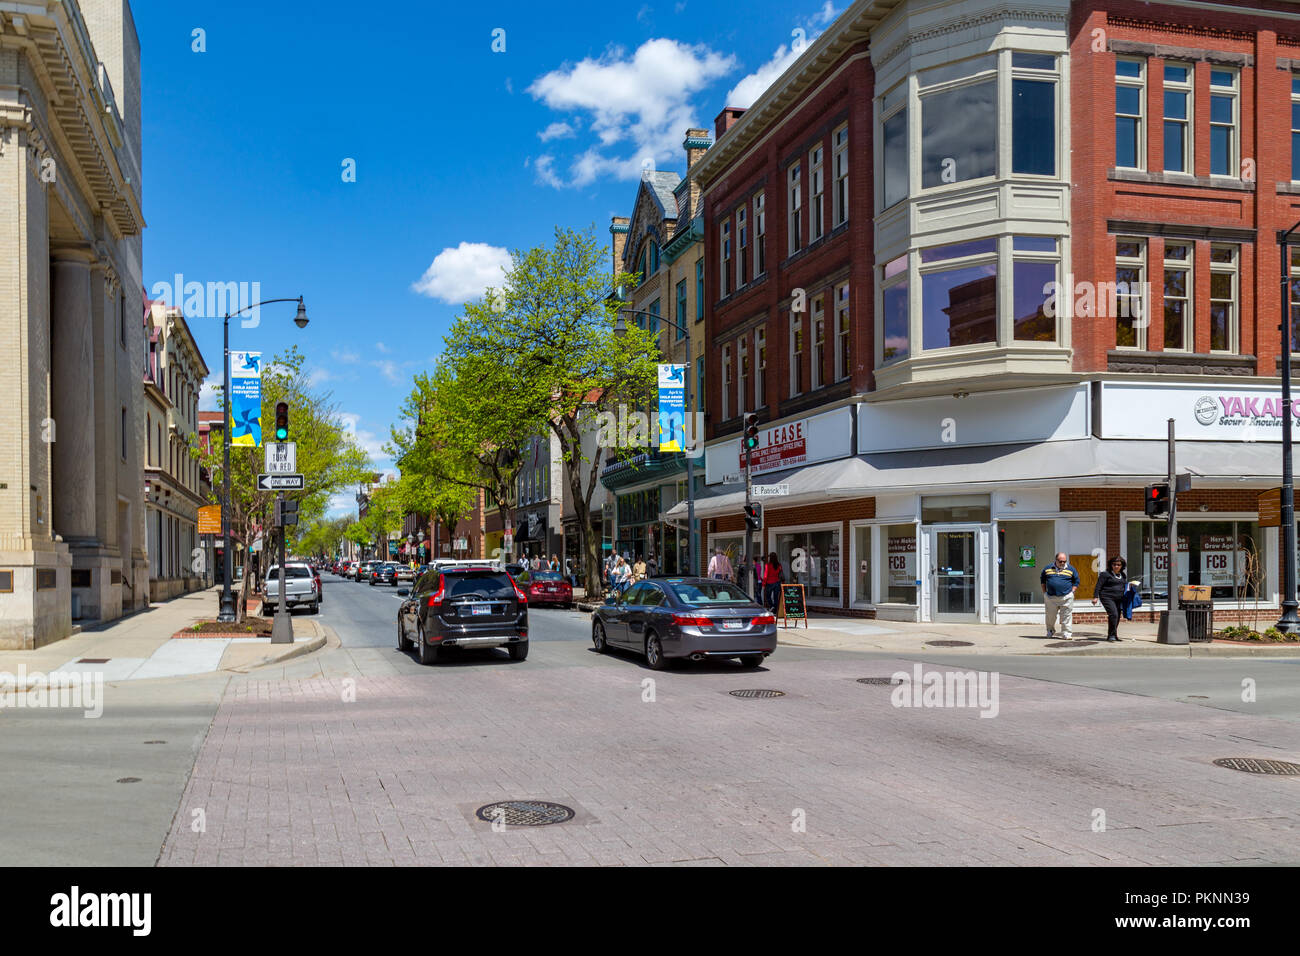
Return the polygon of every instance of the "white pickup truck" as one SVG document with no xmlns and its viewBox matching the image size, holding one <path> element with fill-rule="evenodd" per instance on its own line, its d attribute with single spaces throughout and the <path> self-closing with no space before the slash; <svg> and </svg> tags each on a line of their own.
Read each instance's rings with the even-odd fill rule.
<svg viewBox="0 0 1300 956">
<path fill-rule="evenodd" d="M 291 610 L 298 606 L 309 606 L 311 613 L 319 613 L 320 596 L 316 589 L 314 577 L 309 566 L 304 563 L 289 563 L 284 584 L 286 591 L 285 600 L 287 608 Z M 265 598 L 262 608 L 263 616 L 269 616 L 274 612 L 280 598 L 279 566 L 272 566 L 268 571 L 265 582 Z"/>
</svg>

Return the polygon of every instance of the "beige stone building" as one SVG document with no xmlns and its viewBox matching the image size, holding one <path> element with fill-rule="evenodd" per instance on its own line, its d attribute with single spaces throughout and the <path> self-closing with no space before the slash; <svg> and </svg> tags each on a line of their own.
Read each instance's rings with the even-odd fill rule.
<svg viewBox="0 0 1300 956">
<path fill-rule="evenodd" d="M 147 604 L 149 598 L 143 502 L 143 338 L 140 69 L 138 37 L 127 0 L 8 0 L 0 5 L 0 404 L 7 424 L 0 438 L 0 648 L 35 647 L 70 635 L 74 621 L 105 621 Z"/>
<path fill-rule="evenodd" d="M 703 409 L 705 351 L 704 328 L 704 249 L 700 190 L 692 177 L 684 179 L 674 172 L 652 170 L 642 174 L 631 217 L 613 217 L 610 229 L 613 239 L 613 274 L 626 308 L 635 312 L 625 320 L 658 333 L 663 362 L 686 363 L 689 332 L 689 412 Z M 652 444 L 643 454 L 612 461 L 602 470 L 601 481 L 613 499 L 613 547 L 617 553 L 654 559 L 665 573 L 688 573 L 688 543 L 684 526 L 665 521 L 662 514 L 686 497 L 686 460 L 681 453 L 660 453 L 657 447 L 657 415 L 650 401 L 649 431 Z M 683 143 L 688 171 L 712 144 L 707 129 L 688 129 Z M 640 275 L 635 284 L 628 282 L 627 273 Z M 697 486 L 703 469 L 697 469 Z"/>
<path fill-rule="evenodd" d="M 212 556 L 197 534 L 198 508 L 205 503 L 199 464 L 190 449 L 198 447 L 198 396 L 208 371 L 181 309 L 152 301 L 144 319 L 148 353 L 144 374 L 145 418 L 144 466 L 145 518 L 151 601 L 162 601 L 197 589 L 212 581 Z"/>
</svg>

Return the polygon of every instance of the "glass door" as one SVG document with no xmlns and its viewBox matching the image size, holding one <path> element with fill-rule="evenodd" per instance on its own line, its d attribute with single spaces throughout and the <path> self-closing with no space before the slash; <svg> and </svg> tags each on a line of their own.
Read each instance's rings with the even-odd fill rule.
<svg viewBox="0 0 1300 956">
<path fill-rule="evenodd" d="M 934 598 L 934 621 L 973 621 L 979 618 L 977 542 L 975 529 L 936 530 L 931 531 L 932 591 Z"/>
</svg>

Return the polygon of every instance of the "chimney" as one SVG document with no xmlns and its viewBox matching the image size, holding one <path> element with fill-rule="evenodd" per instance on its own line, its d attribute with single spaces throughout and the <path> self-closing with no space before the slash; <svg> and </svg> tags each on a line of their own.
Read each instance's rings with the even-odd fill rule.
<svg viewBox="0 0 1300 956">
<path fill-rule="evenodd" d="M 686 130 L 683 146 L 686 152 L 687 166 L 688 171 L 712 144 L 712 140 L 709 138 L 707 130 L 702 128 L 691 128 Z"/>
<path fill-rule="evenodd" d="M 611 218 L 610 232 L 612 236 L 612 275 L 616 278 L 623 271 L 622 266 L 623 254 L 629 230 L 630 221 L 628 217 L 615 216 Z"/>
<path fill-rule="evenodd" d="M 744 114 L 746 108 L 726 107 L 718 116 L 715 121 L 715 134 L 718 139 Z"/>
</svg>

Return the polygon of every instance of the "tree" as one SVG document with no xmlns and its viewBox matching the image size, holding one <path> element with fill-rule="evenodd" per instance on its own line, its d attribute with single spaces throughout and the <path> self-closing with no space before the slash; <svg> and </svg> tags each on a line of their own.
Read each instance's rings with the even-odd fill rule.
<svg viewBox="0 0 1300 956">
<path fill-rule="evenodd" d="M 345 428 L 338 410 L 329 393 L 314 391 L 304 370 L 305 358 L 296 346 L 264 366 L 262 380 L 263 422 L 269 420 L 265 410 L 284 400 L 290 408 L 290 438 L 297 443 L 297 464 L 305 483 L 304 490 L 286 493 L 286 498 L 300 501 L 300 518 L 309 522 L 322 515 L 331 496 L 363 480 L 368 471 L 368 458 Z M 226 547 L 243 546 L 245 553 L 260 532 L 270 527 L 275 492 L 257 491 L 256 480 L 264 465 L 264 448 L 235 446 L 230 451 L 231 499 L 229 518 L 231 538 Z M 224 476 L 223 451 L 219 444 L 209 454 L 196 454 L 213 477 L 212 501 L 220 503 Z M 236 612 L 242 621 L 250 587 L 250 574 L 245 573 Z M 264 547 L 270 547 L 267 534 Z"/>
<path fill-rule="evenodd" d="M 490 293 L 484 302 L 469 304 L 453 324 L 444 346 L 445 363 L 457 384 L 453 400 L 479 409 L 502 408 L 507 418 L 521 426 L 514 435 L 515 447 L 532 434 L 551 432 L 557 440 L 576 517 L 587 582 L 600 581 L 599 543 L 591 533 L 590 502 L 607 449 L 594 447 L 589 435 L 599 414 L 627 401 L 643 397 L 655 385 L 659 353 L 657 336 L 631 323 L 625 336 L 614 335 L 613 326 L 621 304 L 611 295 L 606 252 L 592 229 L 582 232 L 556 227 L 553 245 L 513 252 L 502 291 Z"/>
</svg>

